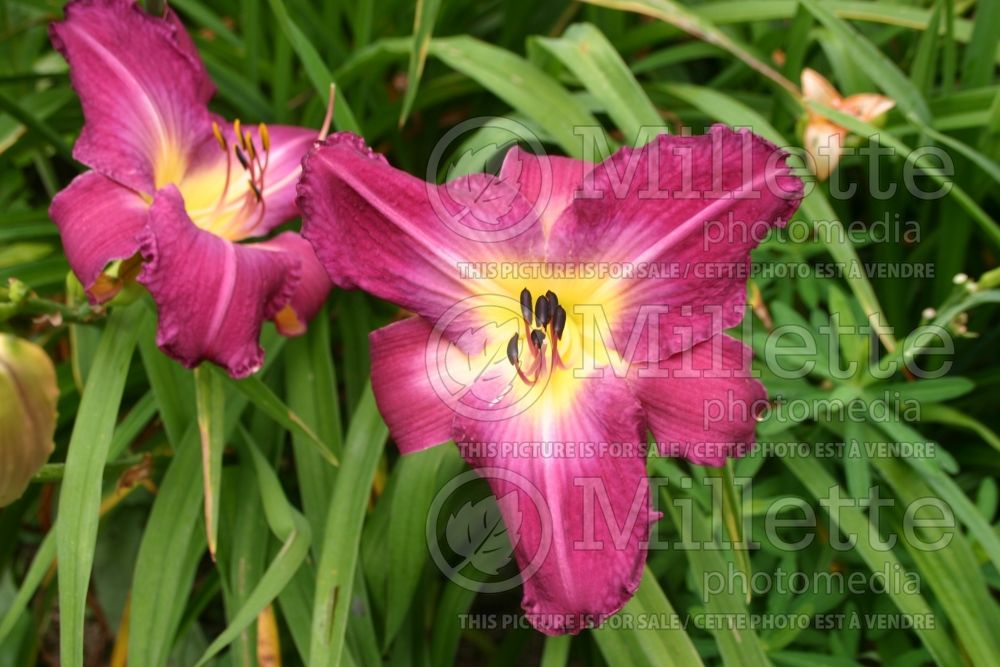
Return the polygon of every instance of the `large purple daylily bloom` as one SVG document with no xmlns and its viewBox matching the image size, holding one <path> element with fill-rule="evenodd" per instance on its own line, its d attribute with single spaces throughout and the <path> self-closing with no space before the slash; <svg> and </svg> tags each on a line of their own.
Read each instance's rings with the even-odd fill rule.
<svg viewBox="0 0 1000 667">
<path fill-rule="evenodd" d="M 94 303 L 109 301 L 128 282 L 137 278 L 151 293 L 160 314 L 156 341 L 163 351 L 190 368 L 207 359 L 225 368 L 234 378 L 249 375 L 261 366 L 263 353 L 258 341 L 263 321 L 273 320 L 283 335 L 298 335 L 318 310 L 331 286 L 311 247 L 297 233 L 287 232 L 251 244 L 238 242 L 265 236 L 281 223 L 298 215 L 294 200 L 301 159 L 318 137 L 313 129 L 283 126 L 242 127 L 213 115 L 206 106 L 215 89 L 190 38 L 171 9 L 162 17 L 149 16 L 132 0 L 76 0 L 66 6 L 66 19 L 50 27 L 52 43 L 69 62 L 71 81 L 81 100 L 85 122 L 72 154 L 90 168 L 56 196 L 49 211 L 61 234 L 68 261 Z"/>
<path fill-rule="evenodd" d="M 497 177 L 477 174 L 436 187 L 391 167 L 352 135 L 333 135 L 306 157 L 298 193 L 304 233 L 337 286 L 364 289 L 416 314 L 371 334 L 372 382 L 378 405 L 404 455 L 454 439 L 468 462 L 489 480 L 511 534 L 524 582 L 523 607 L 534 626 L 549 634 L 581 631 L 620 609 L 639 584 L 652 520 L 646 474 L 647 431 L 651 431 L 661 453 L 714 467 L 749 450 L 754 441 L 754 408 L 767 397 L 762 385 L 749 374 L 750 349 L 722 332 L 743 319 L 750 251 L 770 227 L 784 224 L 799 205 L 803 185 L 785 163 L 785 154 L 755 135 L 717 125 L 705 136 L 660 136 L 642 148 L 621 150 L 599 165 L 561 157 L 536 157 L 516 148 L 508 153 Z"/>
</svg>

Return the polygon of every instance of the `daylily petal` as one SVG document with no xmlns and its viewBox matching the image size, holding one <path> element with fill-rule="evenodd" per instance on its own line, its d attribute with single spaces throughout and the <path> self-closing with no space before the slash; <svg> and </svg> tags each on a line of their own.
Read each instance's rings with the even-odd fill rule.
<svg viewBox="0 0 1000 667">
<path fill-rule="evenodd" d="M 301 172 L 301 162 L 318 136 L 315 130 L 293 126 L 267 125 L 267 142 L 260 137 L 259 125 L 241 126 L 241 134 L 249 136 L 261 166 L 265 166 L 260 202 L 250 184 L 249 175 L 232 151 L 243 142 L 236 137 L 232 124 L 217 116 L 215 120 L 228 146 L 226 153 L 217 147 L 212 151 L 203 151 L 178 184 L 192 219 L 198 226 L 230 240 L 238 240 L 265 235 L 280 224 L 299 215 L 295 203 L 297 182 Z"/>
<path fill-rule="evenodd" d="M 548 259 L 628 264 L 634 272 L 630 276 L 604 283 L 591 298 L 606 309 L 615 350 L 626 360 L 665 359 L 741 321 L 751 252 L 772 227 L 784 225 L 800 203 L 803 185 L 786 164 L 787 154 L 757 135 L 716 125 L 704 136 L 660 136 L 640 149 L 622 149 L 587 175 L 583 188 L 586 196 L 575 200 L 571 214 L 560 217 L 548 241 Z"/>
<path fill-rule="evenodd" d="M 158 18 L 147 14 L 131 0 L 75 0 L 66 7 L 66 20 L 51 25 L 50 33 L 53 44 L 70 64 L 70 79 L 80 98 L 86 122 L 73 150 L 76 159 L 136 191 L 152 194 L 157 187 L 178 180 L 195 154 L 212 140 L 207 102 L 213 89 L 176 17 Z"/>
<path fill-rule="evenodd" d="M 285 232 L 268 241 L 255 244 L 250 247 L 285 253 L 299 263 L 298 280 L 291 298 L 274 317 L 275 324 L 282 335 L 289 336 L 297 336 L 305 333 L 307 324 L 316 314 L 322 306 L 332 286 L 328 276 L 316 257 L 311 245 L 295 232 Z"/>
<path fill-rule="evenodd" d="M 287 253 L 232 243 L 199 229 L 188 217 L 179 191 L 172 185 L 158 191 L 150 208 L 148 229 L 141 236 L 141 253 L 145 263 L 138 280 L 147 287 L 158 307 L 157 343 L 164 352 L 189 368 L 207 359 L 223 367 L 236 379 L 256 372 L 262 363 L 263 353 L 258 341 L 263 321 L 274 316 L 283 305 L 290 302 L 298 277 L 299 267 L 296 258 Z"/>
<path fill-rule="evenodd" d="M 850 96 L 842 100 L 840 107 L 843 111 L 852 115 L 866 122 L 876 119 L 891 110 L 895 105 L 894 100 L 885 96 L 873 93 L 863 93 Z"/>
<path fill-rule="evenodd" d="M 641 408 L 624 381 L 609 374 L 602 378 L 583 380 L 571 404 L 555 407 L 544 397 L 515 417 L 497 421 L 466 414 L 456 417 L 455 437 L 466 460 L 489 482 L 498 501 L 524 582 L 523 606 L 530 623 L 547 634 L 575 633 L 599 623 L 621 608 L 637 588 L 642 573 L 651 518 L 641 423 Z M 484 417 L 493 413 L 497 406 L 479 399 L 474 391 L 465 406 L 482 408 Z M 538 446 L 537 451 L 521 450 L 520 446 Z"/>
<path fill-rule="evenodd" d="M 828 106 L 833 106 L 837 104 L 840 99 L 840 94 L 830 81 L 814 70 L 810 68 L 804 68 L 801 74 L 801 83 L 804 97 L 808 100 L 816 102 Z"/>
<path fill-rule="evenodd" d="M 166 7 L 162 18 L 172 26 L 178 47 L 188 60 L 195 73 L 198 85 L 196 91 L 197 98 L 207 102 L 215 94 L 216 88 L 210 77 L 198 51 L 190 35 L 183 24 L 168 3 L 164 3 Z"/>
<path fill-rule="evenodd" d="M 406 455 L 451 440 L 455 414 L 441 394 L 434 389 L 425 359 L 428 345 L 433 336 L 433 328 L 420 318 L 415 317 L 393 323 L 373 332 L 369 335 L 371 354 L 371 380 L 378 407 L 399 449 Z"/>
<path fill-rule="evenodd" d="M 766 405 L 767 395 L 761 383 L 750 376 L 752 350 L 739 341 L 722 334 L 663 361 L 655 369 L 639 367 L 630 370 L 629 385 L 643 405 L 649 426 L 663 456 L 679 456 L 701 465 L 722 466 L 727 458 L 744 456 L 754 444 L 755 416 Z"/>
<path fill-rule="evenodd" d="M 591 162 L 560 156 L 537 156 L 527 152 L 515 145 L 506 154 L 499 173 L 500 180 L 516 184 L 521 194 L 536 210 L 543 228 L 543 233 L 547 237 L 557 219 L 570 208 L 579 190 L 582 186 L 585 174 L 595 167 Z"/>
<path fill-rule="evenodd" d="M 818 181 L 825 181 L 837 166 L 841 157 L 848 132 L 843 128 L 819 116 L 813 116 L 806 124 L 803 135 L 803 144 L 812 162 L 811 167 Z"/>
<path fill-rule="evenodd" d="M 122 285 L 99 279 L 108 264 L 117 260 L 125 260 L 135 255 L 139 249 L 138 236 L 145 226 L 148 218 L 148 205 L 138 194 L 95 172 L 88 172 L 78 176 L 53 198 L 49 214 L 59 229 L 68 262 L 86 290 L 91 303 L 100 303 L 112 298 Z"/>
<path fill-rule="evenodd" d="M 366 147 L 360 138 L 345 132 L 331 136 L 305 159 L 298 202 L 303 218 L 303 236 L 312 243 L 335 284 L 346 289 L 358 287 L 434 321 L 461 300 L 481 291 L 482 281 L 461 275 L 463 264 L 500 258 L 501 249 L 517 256 L 541 250 L 541 235 L 537 224 L 527 225 L 525 232 L 504 243 L 490 243 L 491 224 L 508 229 L 514 220 L 530 219 L 532 209 L 515 188 L 494 177 L 479 174 L 436 187 L 388 165 L 384 159 Z"/>
</svg>

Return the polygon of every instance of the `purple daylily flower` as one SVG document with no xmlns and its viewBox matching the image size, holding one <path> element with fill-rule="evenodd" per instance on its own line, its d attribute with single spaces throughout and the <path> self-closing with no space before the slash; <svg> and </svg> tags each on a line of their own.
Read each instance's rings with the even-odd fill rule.
<svg viewBox="0 0 1000 667">
<path fill-rule="evenodd" d="M 160 18 L 145 13 L 133 0 L 75 0 L 66 6 L 66 19 L 50 26 L 51 41 L 70 63 L 70 78 L 83 106 L 85 123 L 72 154 L 90 168 L 56 196 L 49 211 L 61 234 L 67 258 L 93 303 L 105 303 L 134 278 L 148 289 L 159 309 L 157 343 L 163 351 L 189 368 L 210 359 L 238 378 L 256 372 L 264 355 L 258 341 L 263 320 L 273 320 L 283 335 L 299 335 L 319 308 L 332 285 L 308 243 L 294 231 L 251 243 L 238 242 L 265 236 L 281 223 L 298 215 L 294 199 L 302 158 L 317 138 L 317 131 L 299 127 L 231 124 L 209 112 L 207 104 L 215 89 L 188 34 L 170 9 Z"/>
<path fill-rule="evenodd" d="M 497 177 L 478 173 L 437 187 L 391 167 L 353 135 L 337 134 L 314 149 L 304 162 L 298 202 L 303 214 L 303 232 L 338 287 L 363 289 L 416 314 L 371 334 L 372 382 L 378 405 L 404 455 L 454 439 L 468 462 L 489 480 L 508 526 L 518 526 L 513 549 L 524 579 L 523 607 L 534 626 L 548 634 L 573 633 L 603 620 L 622 607 L 639 585 L 652 520 L 646 472 L 647 432 L 651 431 L 662 454 L 716 467 L 748 451 L 754 442 L 754 406 L 767 398 L 762 385 L 749 374 L 750 349 L 722 332 L 743 319 L 749 254 L 764 231 L 788 221 L 802 197 L 802 182 L 789 171 L 783 152 L 752 133 L 716 126 L 705 136 L 660 136 L 642 148 L 620 150 L 602 164 L 509 151 Z"/>
</svg>

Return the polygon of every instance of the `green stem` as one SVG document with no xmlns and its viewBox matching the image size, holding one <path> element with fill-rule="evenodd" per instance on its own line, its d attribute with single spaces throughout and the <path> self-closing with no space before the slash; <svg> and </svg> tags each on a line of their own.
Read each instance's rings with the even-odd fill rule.
<svg viewBox="0 0 1000 667">
<path fill-rule="evenodd" d="M 12 301 L 0 302 L 0 322 L 5 322 L 21 316 L 35 317 L 46 316 L 56 320 L 59 324 L 64 323 L 87 324 L 103 319 L 107 312 L 101 307 L 93 308 L 87 302 L 76 306 L 69 306 L 65 304 L 36 296 L 30 295 L 18 301 Z M 0 300 L 8 297 L 8 291 L 4 288 L 0 288 Z"/>
</svg>

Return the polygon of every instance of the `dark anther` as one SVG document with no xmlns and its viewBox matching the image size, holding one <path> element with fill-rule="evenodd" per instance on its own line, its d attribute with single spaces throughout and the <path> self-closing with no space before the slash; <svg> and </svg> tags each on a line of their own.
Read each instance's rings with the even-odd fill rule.
<svg viewBox="0 0 1000 667">
<path fill-rule="evenodd" d="M 520 297 L 520 302 L 522 311 L 522 315 L 525 321 L 530 325 L 533 318 L 532 315 L 532 296 L 530 292 L 527 288 L 523 288 Z"/>
<path fill-rule="evenodd" d="M 539 296 L 535 304 L 535 317 L 537 326 L 544 328 L 547 326 L 551 319 L 552 313 L 550 306 L 550 301 L 544 296 Z"/>
<path fill-rule="evenodd" d="M 562 335 L 565 327 L 567 315 L 565 309 L 561 306 L 557 306 L 554 312 L 553 319 L 553 328 L 554 334 L 557 340 L 561 340 Z"/>
<path fill-rule="evenodd" d="M 547 290 L 545 296 L 549 303 L 550 308 L 550 312 L 554 313 L 556 309 L 559 305 L 559 301 L 556 294 L 550 290 Z"/>
<path fill-rule="evenodd" d="M 249 163 L 248 159 L 246 155 L 240 147 L 236 147 L 235 150 L 236 155 L 240 163 L 246 171 L 249 167 Z"/>
<path fill-rule="evenodd" d="M 536 349 L 541 349 L 546 337 L 543 331 L 535 329 L 531 333 L 531 341 L 533 345 Z"/>
<path fill-rule="evenodd" d="M 512 365 L 517 366 L 519 353 L 518 347 L 519 339 L 518 333 L 515 333 L 508 343 L 506 351 L 507 357 L 509 361 Z"/>
</svg>

